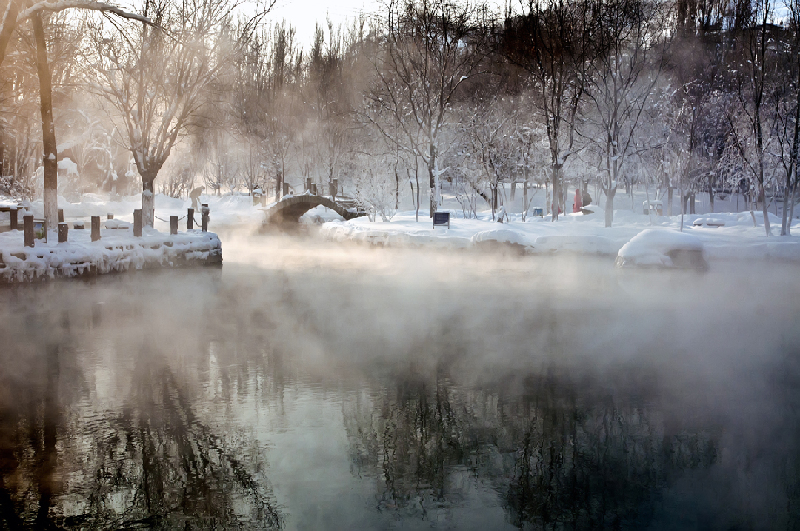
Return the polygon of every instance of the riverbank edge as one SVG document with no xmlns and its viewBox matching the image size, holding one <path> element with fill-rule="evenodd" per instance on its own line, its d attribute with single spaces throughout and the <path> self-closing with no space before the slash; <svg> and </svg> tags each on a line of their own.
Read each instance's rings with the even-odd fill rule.
<svg viewBox="0 0 800 531">
<path fill-rule="evenodd" d="M 101 231 L 101 239 L 94 242 L 84 240 L 61 243 L 49 243 L 37 239 L 33 247 L 24 247 L 22 231 L 13 231 L 4 234 L 0 244 L 0 285 L 12 285 L 37 283 L 55 279 L 82 278 L 140 270 L 207 267 L 221 267 L 223 261 L 221 240 L 215 233 L 192 230 L 174 235 L 162 233 L 151 229 L 141 237 L 134 237 L 131 230 L 107 229 Z"/>
<path fill-rule="evenodd" d="M 635 236 L 647 229 L 656 227 L 620 227 L 607 237 L 578 230 L 535 237 L 531 241 L 515 231 L 506 229 L 480 231 L 468 236 L 462 235 L 449 235 L 445 229 L 425 231 L 388 231 L 380 227 L 370 228 L 339 222 L 322 224 L 319 233 L 323 239 L 334 242 L 346 242 L 373 247 L 478 251 L 501 253 L 522 256 L 552 256 L 557 255 L 580 256 L 598 256 L 614 260 L 623 246 Z M 695 230 L 686 231 L 699 237 L 703 244 L 703 253 L 707 259 L 730 261 L 769 260 L 787 263 L 800 263 L 800 238 L 794 235 L 789 237 L 772 236 L 768 238 L 718 238 L 713 230 Z"/>
</svg>

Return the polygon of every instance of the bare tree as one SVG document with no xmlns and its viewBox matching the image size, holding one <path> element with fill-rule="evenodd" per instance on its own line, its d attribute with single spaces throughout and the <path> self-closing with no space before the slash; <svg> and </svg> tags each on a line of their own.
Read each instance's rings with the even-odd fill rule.
<svg viewBox="0 0 800 531">
<path fill-rule="evenodd" d="M 126 37 L 110 36 L 103 27 L 94 32 L 96 89 L 116 110 L 118 122 L 142 179 L 143 225 L 152 227 L 154 214 L 154 181 L 176 143 L 204 102 L 203 93 L 225 66 L 232 43 L 220 35 L 220 27 L 230 15 L 231 5 L 227 0 L 195 0 L 179 3 L 168 0 L 146 0 L 143 14 L 151 18 L 156 26 L 140 25 L 128 29 Z"/>
<path fill-rule="evenodd" d="M 594 52 L 592 45 L 592 22 L 591 3 L 581 0 L 547 0 L 540 2 L 529 0 L 523 16 L 507 18 L 503 35 L 503 53 L 510 61 L 526 70 L 530 75 L 533 82 L 533 101 L 543 120 L 549 146 L 553 189 L 552 219 L 557 221 L 562 197 L 562 168 L 575 149 L 575 118 L 586 87 L 586 67 Z"/>
<path fill-rule="evenodd" d="M 468 4 L 457 4 L 444 0 L 402 0 L 399 4 L 392 1 L 388 7 L 384 48 L 375 62 L 375 82 L 366 95 L 368 103 L 364 117 L 394 144 L 423 162 L 427 169 L 430 191 L 430 216 L 436 211 L 440 192 L 440 137 L 458 90 L 465 81 L 484 72 L 481 67 L 484 56 L 480 43 L 478 11 Z"/>
<path fill-rule="evenodd" d="M 665 27 L 667 12 L 663 3 L 649 0 L 605 0 L 597 5 L 595 41 L 601 52 L 591 65 L 587 95 L 590 102 L 585 115 L 588 127 L 582 133 L 600 156 L 604 174 L 602 188 L 606 196 L 605 225 L 611 227 L 613 220 L 613 206 L 618 182 L 624 177 L 629 187 L 630 180 L 623 171 L 626 159 L 636 152 L 636 134 L 646 106 L 652 96 L 663 66 L 664 48 L 667 42 Z"/>
<path fill-rule="evenodd" d="M 773 16 L 773 4 L 767 0 L 755 0 L 745 12 L 746 19 L 743 26 L 734 36 L 732 54 L 736 61 L 737 68 L 733 70 L 733 91 L 735 104 L 729 108 L 728 116 L 733 140 L 746 169 L 755 181 L 758 200 L 762 206 L 763 219 L 766 236 L 771 235 L 765 192 L 765 183 L 767 166 L 768 148 L 771 139 L 768 124 L 768 100 L 777 68 L 776 53 L 771 47 L 774 27 L 771 23 Z"/>
<path fill-rule="evenodd" d="M 783 172 L 784 190 L 781 236 L 791 236 L 791 223 L 794 216 L 794 206 L 797 200 L 798 176 L 798 157 L 800 153 L 800 1 L 790 0 L 786 3 L 789 9 L 788 26 L 783 34 L 784 38 L 779 40 L 784 46 L 781 54 L 783 58 L 781 72 L 785 75 L 784 82 L 779 84 L 774 98 L 777 139 L 779 146 L 779 158 Z"/>
</svg>

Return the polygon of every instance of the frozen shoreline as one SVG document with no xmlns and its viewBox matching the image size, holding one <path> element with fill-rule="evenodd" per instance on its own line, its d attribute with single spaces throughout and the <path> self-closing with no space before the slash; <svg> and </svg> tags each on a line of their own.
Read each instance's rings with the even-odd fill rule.
<svg viewBox="0 0 800 531">
<path fill-rule="evenodd" d="M 433 227 L 427 212 L 420 212 L 420 221 L 416 223 L 414 212 L 399 212 L 389 223 L 359 218 L 345 222 L 336 220 L 323 222 L 320 231 L 321 236 L 332 241 L 351 241 L 380 246 L 456 248 L 468 248 L 498 244 L 525 254 L 563 254 L 615 256 L 623 246 L 642 231 L 652 229 L 672 232 L 680 230 L 680 216 L 646 216 L 624 210 L 615 210 L 614 225 L 606 229 L 602 210 L 597 209 L 591 215 L 573 214 L 562 215 L 558 222 L 551 222 L 549 217 L 521 219 L 519 215 L 511 215 L 506 223 L 492 222 L 490 217 L 485 215 L 480 219 L 451 218 L 451 228 Z M 800 262 L 800 236 L 766 237 L 761 214 L 756 212 L 757 227 L 753 226 L 752 218 L 749 212 L 706 215 L 685 215 L 683 232 L 696 237 L 702 244 L 707 258 L 728 260 L 775 259 Z M 780 219 L 770 214 L 773 235 L 780 230 Z M 711 219 L 714 226 L 707 225 Z M 800 230 L 796 223 L 793 228 Z"/>
<path fill-rule="evenodd" d="M 215 233 L 192 230 L 172 235 L 151 229 L 144 229 L 142 237 L 134 237 L 130 228 L 101 229 L 101 240 L 91 242 L 91 231 L 70 229 L 68 242 L 60 243 L 35 240 L 34 247 L 24 247 L 22 230 L 10 231 L 0 234 L 0 283 L 13 284 L 60 278 L 78 277 L 155 268 L 218 266 L 222 264 L 222 248 L 220 239 Z"/>
</svg>

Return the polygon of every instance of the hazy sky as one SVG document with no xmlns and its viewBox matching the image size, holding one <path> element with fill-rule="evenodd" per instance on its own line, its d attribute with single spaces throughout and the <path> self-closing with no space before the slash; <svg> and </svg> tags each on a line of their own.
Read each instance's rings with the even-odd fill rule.
<svg viewBox="0 0 800 531">
<path fill-rule="evenodd" d="M 303 48 L 308 49 L 312 42 L 316 22 L 324 28 L 326 27 L 326 19 L 329 17 L 335 26 L 346 23 L 356 17 L 360 12 L 371 13 L 378 11 L 381 5 L 380 0 L 279 0 L 268 17 L 272 22 L 279 22 L 284 19 L 297 29 L 297 41 Z"/>
</svg>

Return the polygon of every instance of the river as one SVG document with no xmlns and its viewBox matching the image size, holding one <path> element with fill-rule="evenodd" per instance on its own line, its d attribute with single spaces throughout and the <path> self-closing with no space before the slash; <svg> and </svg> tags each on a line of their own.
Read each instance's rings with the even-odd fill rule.
<svg viewBox="0 0 800 531">
<path fill-rule="evenodd" d="M 0 528 L 265 529 L 796 529 L 800 524 L 800 293 L 796 266 L 778 263 L 712 263 L 709 273 L 617 270 L 609 259 L 580 257 L 519 257 L 511 254 L 380 249 L 321 242 L 312 237 L 222 235 L 225 263 L 222 269 L 145 272 L 0 290 Z"/>
</svg>

